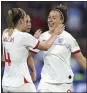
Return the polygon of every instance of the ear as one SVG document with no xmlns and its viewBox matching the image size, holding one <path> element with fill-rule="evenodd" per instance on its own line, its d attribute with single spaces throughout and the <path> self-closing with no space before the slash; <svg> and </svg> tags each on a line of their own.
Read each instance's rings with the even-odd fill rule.
<svg viewBox="0 0 87 93">
<path fill-rule="evenodd" d="M 20 18 L 19 23 L 22 24 L 23 22 L 22 18 L 21 20 Z"/>
</svg>

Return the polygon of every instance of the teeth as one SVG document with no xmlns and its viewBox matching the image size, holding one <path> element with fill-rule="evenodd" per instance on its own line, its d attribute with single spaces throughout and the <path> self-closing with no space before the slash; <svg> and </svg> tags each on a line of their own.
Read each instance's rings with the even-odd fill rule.
<svg viewBox="0 0 87 93">
<path fill-rule="evenodd" d="M 54 25 L 54 23 L 49 23 L 50 25 Z"/>
<path fill-rule="evenodd" d="M 55 24 L 53 23 L 49 23 L 50 26 L 53 26 Z"/>
</svg>

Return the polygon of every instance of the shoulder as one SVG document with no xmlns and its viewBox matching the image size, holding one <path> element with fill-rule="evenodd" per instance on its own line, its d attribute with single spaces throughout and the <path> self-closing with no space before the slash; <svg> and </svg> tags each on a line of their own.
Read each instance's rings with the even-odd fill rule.
<svg viewBox="0 0 87 93">
<path fill-rule="evenodd" d="M 32 35 L 26 32 L 23 32 L 23 35 L 26 36 L 32 36 Z"/>
<path fill-rule="evenodd" d="M 73 39 L 74 40 L 75 39 L 69 32 L 65 31 L 64 30 L 63 35 L 67 40 L 69 40 Z"/>
<path fill-rule="evenodd" d="M 48 31 L 43 32 L 40 36 L 41 37 L 47 36 L 48 35 Z"/>
<path fill-rule="evenodd" d="M 6 34 L 8 30 L 8 28 L 6 29 L 2 32 L 2 36 L 3 38 Z"/>
<path fill-rule="evenodd" d="M 46 31 L 41 34 L 41 35 L 45 35 L 48 34 L 48 31 Z"/>
<path fill-rule="evenodd" d="M 26 32 L 19 32 L 19 34 L 23 37 L 27 38 L 28 37 L 34 37 L 32 35 Z"/>
<path fill-rule="evenodd" d="M 6 28 L 3 32 L 3 34 L 7 32 L 8 30 L 8 28 Z"/>
<path fill-rule="evenodd" d="M 32 41 L 37 40 L 35 37 L 28 33 L 24 32 L 23 38 L 26 40 L 34 40 Z"/>
</svg>

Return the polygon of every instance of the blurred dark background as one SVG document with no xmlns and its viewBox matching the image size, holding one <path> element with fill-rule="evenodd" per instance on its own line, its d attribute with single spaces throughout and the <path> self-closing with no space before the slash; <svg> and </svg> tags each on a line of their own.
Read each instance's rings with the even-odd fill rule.
<svg viewBox="0 0 87 93">
<path fill-rule="evenodd" d="M 43 32 L 47 31 L 48 30 L 47 19 L 49 13 L 51 9 L 55 7 L 60 4 L 66 5 L 68 8 L 68 19 L 66 25 L 66 31 L 67 31 L 73 35 L 76 39 L 79 45 L 84 56 L 87 58 L 87 50 L 86 52 L 87 46 L 86 48 L 87 42 L 87 2 L 85 1 L 1 1 L 1 33 L 2 33 L 4 29 L 8 27 L 6 20 L 7 13 L 9 9 L 15 8 L 19 7 L 17 8 L 22 8 L 30 15 L 32 20 L 31 19 L 32 23 L 32 28 L 30 33 L 33 35 L 37 29 L 41 28 Z M 77 92 L 87 92 L 86 89 L 86 74 L 87 72 L 82 69 L 78 63 L 77 60 L 76 61 L 72 55 L 71 62 L 71 66 L 73 71 L 75 75 L 73 87 L 74 87 L 74 91 Z M 37 73 L 37 80 L 38 81 L 34 82 L 36 86 L 37 89 L 37 87 L 41 77 L 40 75 L 42 67 L 44 63 L 43 62 L 43 52 L 40 52 L 34 56 L 35 61 L 35 65 Z M 3 73 L 4 67 L 2 62 L 1 71 L 1 76 L 3 76 Z M 3 93 L 2 89 L 1 92 L 2 93 Z M 2 50 L 2 45 L 1 48 Z"/>
</svg>

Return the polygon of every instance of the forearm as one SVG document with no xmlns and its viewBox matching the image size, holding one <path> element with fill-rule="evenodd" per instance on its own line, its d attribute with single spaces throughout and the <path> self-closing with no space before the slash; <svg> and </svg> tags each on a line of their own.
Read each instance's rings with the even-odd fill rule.
<svg viewBox="0 0 87 93">
<path fill-rule="evenodd" d="M 45 42 L 44 45 L 47 45 L 49 49 L 51 47 L 58 35 L 56 34 L 54 34 L 50 37 L 52 38 L 47 39 L 49 40 Z"/>
<path fill-rule="evenodd" d="M 34 61 L 32 56 L 29 56 L 27 61 L 28 65 L 32 72 L 33 72 L 37 71 L 35 69 Z"/>
<path fill-rule="evenodd" d="M 82 59 L 78 60 L 80 65 L 86 70 L 87 68 L 86 63 L 87 65 L 87 60 L 84 56 Z"/>
<path fill-rule="evenodd" d="M 45 50 L 46 51 L 50 48 L 57 37 L 59 33 L 63 31 L 65 27 L 63 24 L 60 24 L 59 26 L 55 28 L 50 38 L 44 43 L 40 43 L 37 48 L 41 50 Z"/>
<path fill-rule="evenodd" d="M 85 58 L 81 52 L 77 53 L 76 52 L 75 56 L 79 64 L 86 70 L 87 68 L 86 63 L 87 65 L 87 59 Z"/>
<path fill-rule="evenodd" d="M 47 51 L 52 45 L 55 40 L 57 36 L 57 34 L 53 34 L 46 42 L 42 43 L 39 44 L 38 49 Z"/>
</svg>

